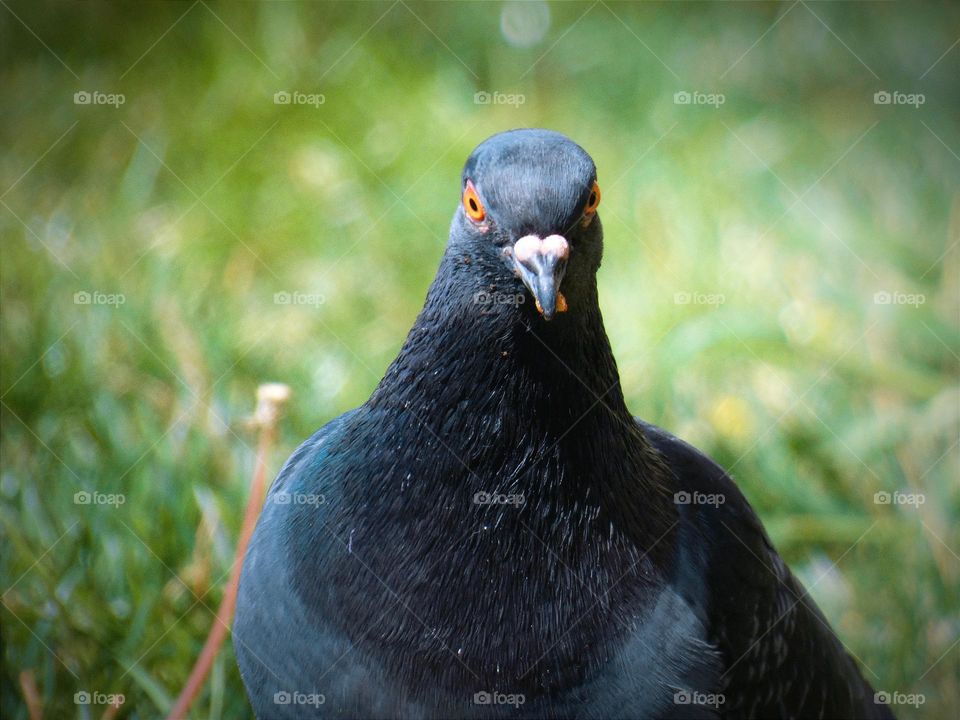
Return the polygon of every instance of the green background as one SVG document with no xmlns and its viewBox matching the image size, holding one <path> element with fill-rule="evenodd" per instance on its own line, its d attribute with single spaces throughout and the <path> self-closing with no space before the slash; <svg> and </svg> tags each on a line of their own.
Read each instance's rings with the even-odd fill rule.
<svg viewBox="0 0 960 720">
<path fill-rule="evenodd" d="M 960 310 L 960 84 L 960 10 L 948 3 L 551 4 L 453 3 L 14 3 L 4 0 L 0 12 L 0 233 L 2 237 L 2 474 L 0 478 L 3 715 L 26 718 L 17 676 L 32 669 L 49 717 L 99 717 L 104 709 L 73 704 L 77 691 L 125 694 L 121 716 L 154 718 L 170 708 L 206 636 L 229 568 L 248 489 L 256 437 L 245 424 L 261 381 L 283 381 L 294 389 L 270 472 L 316 427 L 365 400 L 404 339 L 433 276 L 458 198 L 459 169 L 470 150 L 491 133 L 517 126 L 544 126 L 565 132 L 591 152 L 599 168 L 607 252 L 599 277 L 602 306 L 631 409 L 710 452 L 734 476 L 877 690 L 924 694 L 924 706 L 897 708 L 902 717 L 948 718 L 960 704 L 960 491 L 958 485 Z M 231 718 L 250 713 L 228 642 L 194 708 L 196 718 Z M 274 104 L 278 90 L 324 95 L 322 106 Z M 77 91 L 124 94 L 122 106 L 75 104 Z M 922 106 L 875 103 L 879 91 L 924 94 Z M 123 505 L 77 504 L 78 491 L 123 494 Z M 877 503 L 877 492 L 923 493 L 923 505 Z M 676 103 L 683 91 L 724 95 L 720 105 Z M 283 292 L 318 296 L 315 305 L 277 303 Z M 523 101 L 476 103 L 481 90 Z M 77 292 L 100 293 L 90 305 L 76 302 Z"/>
</svg>

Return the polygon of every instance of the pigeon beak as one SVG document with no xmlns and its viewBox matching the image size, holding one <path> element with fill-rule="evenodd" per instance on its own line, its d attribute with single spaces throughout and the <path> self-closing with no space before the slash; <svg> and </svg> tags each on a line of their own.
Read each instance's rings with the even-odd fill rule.
<svg viewBox="0 0 960 720">
<path fill-rule="evenodd" d="M 526 235 L 514 243 L 512 252 L 515 270 L 534 297 L 538 310 L 546 320 L 551 320 L 557 312 L 565 312 L 567 308 L 566 300 L 559 290 L 569 255 L 569 244 L 564 237 L 555 234 L 542 239 L 535 235 Z"/>
</svg>

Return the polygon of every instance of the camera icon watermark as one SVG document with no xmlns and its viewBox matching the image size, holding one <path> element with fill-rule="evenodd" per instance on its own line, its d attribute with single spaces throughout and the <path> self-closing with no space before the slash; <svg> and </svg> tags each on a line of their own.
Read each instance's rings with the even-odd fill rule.
<svg viewBox="0 0 960 720">
<path fill-rule="evenodd" d="M 726 299 L 724 294 L 720 293 L 713 293 L 691 292 L 684 291 L 674 293 L 673 302 L 678 305 L 705 305 L 715 308 L 725 303 Z"/>
<path fill-rule="evenodd" d="M 73 499 L 74 504 L 79 505 L 84 505 L 109 506 L 118 507 L 125 504 L 126 498 L 125 494 L 115 493 L 104 493 L 96 491 L 79 491 L 74 494 Z"/>
<path fill-rule="evenodd" d="M 914 107 L 916 109 L 925 103 L 925 95 L 922 93 L 905 93 L 897 90 L 891 91 L 882 90 L 874 93 L 873 99 L 874 105 L 905 105 Z"/>
<path fill-rule="evenodd" d="M 880 291 L 873 294 L 873 300 L 874 304 L 881 305 L 902 305 L 911 306 L 916 308 L 926 303 L 926 296 L 921 293 L 908 293 L 896 291 Z"/>
<path fill-rule="evenodd" d="M 74 105 L 102 105 L 111 106 L 117 108 L 125 103 L 126 99 L 124 94 L 120 93 L 105 93 L 97 90 L 91 91 L 82 90 L 74 93 L 73 98 Z"/>
<path fill-rule="evenodd" d="M 891 492 L 885 491 L 879 491 L 874 494 L 874 503 L 878 505 L 890 505 L 899 506 L 903 505 L 910 506 L 917 508 L 921 505 L 925 504 L 925 495 L 922 493 L 905 493 L 898 491 Z"/>
<path fill-rule="evenodd" d="M 296 291 L 281 291 L 274 294 L 274 304 L 281 305 L 300 305 L 314 307 L 318 307 L 326 303 L 326 299 L 323 294 L 315 293 L 307 293 Z"/>
<path fill-rule="evenodd" d="M 126 303 L 126 298 L 124 294 L 120 293 L 106 293 L 96 290 L 92 291 L 80 290 L 73 293 L 73 303 L 77 305 L 104 305 L 117 307 Z"/>
<path fill-rule="evenodd" d="M 478 705 L 506 705 L 518 708 L 525 703 L 525 695 L 521 693 L 505 693 L 494 690 L 495 691 L 481 691 L 473 694 L 473 704 Z"/>
<path fill-rule="evenodd" d="M 306 693 L 294 691 L 279 691 L 274 694 L 273 700 L 275 705 L 299 705 L 317 707 L 325 703 L 325 695 L 321 693 Z"/>
<path fill-rule="evenodd" d="M 518 306 L 524 304 L 526 300 L 525 294 L 521 293 L 508 293 L 480 291 L 473 295 L 473 300 L 476 304 L 485 305 L 501 305 Z"/>
<path fill-rule="evenodd" d="M 708 693 L 692 690 L 677 690 L 674 694 L 673 701 L 675 705 L 694 705 L 714 708 L 718 708 L 725 703 L 725 696 L 720 693 Z"/>
<path fill-rule="evenodd" d="M 673 98 L 674 105 L 703 105 L 712 106 L 715 110 L 726 103 L 726 96 L 722 93 L 709 93 L 698 91 L 691 91 L 681 90 L 674 93 Z"/>
<path fill-rule="evenodd" d="M 125 701 L 125 695 L 118 693 L 105 693 L 97 691 L 87 691 L 86 690 L 76 692 L 73 697 L 75 705 L 106 705 L 116 707 L 123 705 Z"/>
<path fill-rule="evenodd" d="M 725 503 L 725 495 L 721 493 L 705 493 L 697 491 L 692 492 L 686 491 L 679 491 L 674 494 L 674 503 L 678 505 L 708 505 L 717 508 Z"/>
<path fill-rule="evenodd" d="M 514 93 L 505 93 L 497 91 L 479 91 L 474 94 L 474 103 L 478 105 L 506 105 L 515 107 L 519 107 L 525 103 L 526 99 L 524 94 Z"/>
<path fill-rule="evenodd" d="M 904 693 L 897 691 L 878 691 L 874 693 L 874 703 L 878 705 L 908 705 L 917 708 L 925 703 L 926 699 L 924 694 L 920 693 Z"/>
<path fill-rule="evenodd" d="M 479 505 L 510 505 L 519 507 L 525 504 L 525 496 L 522 494 L 508 494 L 496 492 L 491 492 L 481 491 L 474 494 L 473 499 L 473 503 Z"/>
<path fill-rule="evenodd" d="M 318 507 L 326 502 L 325 495 L 321 494 L 279 491 L 270 497 L 270 502 L 279 505 L 308 505 Z"/>
<path fill-rule="evenodd" d="M 318 108 L 326 102 L 325 94 L 316 93 L 305 93 L 297 90 L 289 91 L 282 90 L 274 93 L 273 98 L 274 105 L 295 105 L 299 106 L 306 105 Z"/>
</svg>

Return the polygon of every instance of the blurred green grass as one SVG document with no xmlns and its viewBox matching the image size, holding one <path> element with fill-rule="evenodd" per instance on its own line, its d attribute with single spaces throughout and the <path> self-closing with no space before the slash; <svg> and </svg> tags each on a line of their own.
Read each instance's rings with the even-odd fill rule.
<svg viewBox="0 0 960 720">
<path fill-rule="evenodd" d="M 295 390 L 274 466 L 316 427 L 365 399 L 402 343 L 435 270 L 456 202 L 461 162 L 480 139 L 511 126 L 546 126 L 565 132 L 591 151 L 599 166 L 607 254 L 600 274 L 601 302 L 631 408 L 707 450 L 736 476 L 775 539 L 879 690 L 925 693 L 925 706 L 899 708 L 901 717 L 947 717 L 960 704 L 958 427 L 960 170 L 960 49 L 950 49 L 960 15 L 955 6 L 558 3 L 544 11 L 492 3 L 103 4 L 11 3 L 0 9 L 2 306 L 2 474 L 0 478 L 3 716 L 26 718 L 16 675 L 34 670 L 49 717 L 97 717 L 72 699 L 78 690 L 125 694 L 124 717 L 153 718 L 170 708 L 206 636 L 231 560 L 252 467 L 254 439 L 243 425 L 259 382 L 280 379 Z M 196 717 L 236 717 L 249 713 L 231 651 L 226 647 L 195 709 Z M 925 93 L 922 107 L 875 105 L 879 90 Z M 119 107 L 74 104 L 79 90 L 125 94 Z M 274 92 L 323 93 L 323 105 L 276 105 Z M 880 491 L 925 494 L 921 507 L 876 504 Z M 675 104 L 680 91 L 725 94 L 722 106 Z M 77 505 L 76 491 L 123 494 L 123 505 Z M 477 91 L 524 95 L 520 105 L 474 103 Z M 121 305 L 75 303 L 83 291 L 124 295 Z M 322 295 L 319 305 L 277 303 L 277 292 Z M 919 294 L 923 304 L 882 304 L 876 293 Z"/>
</svg>

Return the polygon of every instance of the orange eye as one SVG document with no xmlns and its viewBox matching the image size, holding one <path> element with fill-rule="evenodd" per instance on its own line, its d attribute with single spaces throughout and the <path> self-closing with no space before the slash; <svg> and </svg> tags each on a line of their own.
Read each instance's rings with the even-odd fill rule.
<svg viewBox="0 0 960 720">
<path fill-rule="evenodd" d="M 589 197 L 583 211 L 585 215 L 591 215 L 596 212 L 596 211 L 601 199 L 601 192 L 598 183 L 594 181 Z"/>
<path fill-rule="evenodd" d="M 482 221 L 485 217 L 485 210 L 472 181 L 468 180 L 464 191 L 462 200 L 465 211 L 469 218 L 476 222 Z"/>
</svg>

